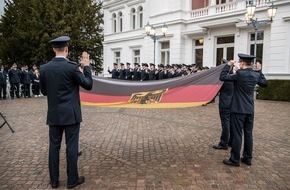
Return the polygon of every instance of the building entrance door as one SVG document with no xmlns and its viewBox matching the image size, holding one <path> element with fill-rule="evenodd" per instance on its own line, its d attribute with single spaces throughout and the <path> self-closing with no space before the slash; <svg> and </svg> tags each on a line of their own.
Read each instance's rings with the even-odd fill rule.
<svg viewBox="0 0 290 190">
<path fill-rule="evenodd" d="M 229 60 L 233 60 L 234 58 L 234 36 L 230 36 L 228 37 L 219 37 L 218 36 L 215 50 L 216 48 L 216 66 L 220 65 L 223 58 L 224 59 Z"/>
</svg>

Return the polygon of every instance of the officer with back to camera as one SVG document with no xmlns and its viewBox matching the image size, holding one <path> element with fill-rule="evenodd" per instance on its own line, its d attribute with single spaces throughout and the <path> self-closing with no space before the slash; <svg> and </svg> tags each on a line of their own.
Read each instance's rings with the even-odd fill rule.
<svg viewBox="0 0 290 190">
<path fill-rule="evenodd" d="M 47 123 L 49 126 L 49 164 L 50 182 L 52 188 L 57 188 L 59 184 L 59 154 L 63 133 L 65 130 L 66 146 L 67 174 L 67 188 L 70 189 L 85 182 L 85 178 L 83 176 L 79 176 L 77 163 L 78 161 L 78 148 L 80 124 L 82 120 L 79 91 L 79 86 L 80 86 L 87 90 L 91 90 L 93 82 L 89 60 L 89 56 L 85 51 L 82 55 L 81 62 L 83 65 L 83 69 L 74 62 L 72 62 L 67 59 L 68 53 L 68 41 L 71 39 L 67 36 L 63 36 L 50 41 L 56 56 L 48 63 L 40 67 L 40 76 L 41 90 L 42 94 L 47 96 L 48 104 L 47 119 Z"/>
<path fill-rule="evenodd" d="M 253 133 L 252 135 L 254 120 L 254 91 L 256 84 L 262 87 L 267 87 L 267 81 L 264 76 L 262 72 L 258 72 L 253 70 L 252 65 L 252 61 L 255 57 L 251 55 L 243 54 L 238 54 L 239 58 L 240 65 L 240 69 L 233 75 L 229 74 L 229 70 L 234 63 L 234 61 L 229 61 L 227 65 L 224 68 L 220 75 L 220 81 L 230 81 L 234 83 L 234 90 L 233 97 L 231 105 L 231 118 L 233 133 L 233 139 L 231 153 L 230 158 L 222 161 L 225 165 L 240 166 L 240 154 L 242 143 L 242 132 L 244 132 L 244 145 L 243 156 L 241 160 L 244 164 L 251 165 L 252 163 L 253 139 Z"/>
<path fill-rule="evenodd" d="M 229 135 L 233 132 L 230 128 L 230 115 L 231 105 L 234 89 L 234 82 L 225 81 L 224 82 L 220 90 L 219 99 L 219 113 L 221 122 L 222 130 L 220 141 L 217 145 L 213 145 L 213 148 L 216 149 L 223 150 L 227 150 L 228 146 L 232 146 L 232 135 Z M 223 59 L 222 62 L 223 64 L 227 64 L 228 60 Z M 229 74 L 233 74 L 233 66 L 232 66 L 229 72 Z"/>
</svg>

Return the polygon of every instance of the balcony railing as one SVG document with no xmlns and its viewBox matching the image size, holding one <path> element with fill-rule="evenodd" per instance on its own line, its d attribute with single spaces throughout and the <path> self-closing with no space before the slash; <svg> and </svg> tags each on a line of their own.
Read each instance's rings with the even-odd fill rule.
<svg viewBox="0 0 290 190">
<path fill-rule="evenodd" d="M 216 13 L 228 12 L 231 11 L 236 10 L 237 6 L 237 2 L 233 2 L 224 4 L 216 5 Z"/>
<path fill-rule="evenodd" d="M 237 10 L 241 10 L 246 9 L 247 1 L 245 0 L 234 0 L 234 1 L 227 3 L 217 5 L 213 5 L 199 9 L 193 10 L 191 12 L 191 18 L 203 17 L 204 16 L 212 15 L 216 14 L 229 12 Z M 258 6 L 261 6 L 269 4 L 269 2 L 273 1 L 277 1 L 275 0 L 253 0 L 253 3 Z"/>
<path fill-rule="evenodd" d="M 192 18 L 205 16 L 208 15 L 208 11 L 209 11 L 208 7 L 200 9 L 197 9 L 191 12 L 191 16 Z"/>
<path fill-rule="evenodd" d="M 265 5 L 271 2 L 270 0 L 253 0 L 253 4 L 257 5 L 257 6 L 261 5 Z"/>
</svg>

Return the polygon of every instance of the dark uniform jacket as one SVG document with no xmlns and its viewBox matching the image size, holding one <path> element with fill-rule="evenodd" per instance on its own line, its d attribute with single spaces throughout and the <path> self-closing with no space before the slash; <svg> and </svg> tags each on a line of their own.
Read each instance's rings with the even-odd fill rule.
<svg viewBox="0 0 290 190">
<path fill-rule="evenodd" d="M 82 120 L 79 91 L 79 86 L 80 86 L 87 90 L 91 90 L 93 82 L 91 72 L 91 67 L 87 66 L 84 67 L 83 72 L 84 73 L 80 72 L 79 67 L 75 62 L 71 62 L 64 58 L 55 58 L 46 64 L 40 67 L 40 79 L 41 91 L 43 95 L 47 95 L 48 104 L 47 121 L 47 125 L 70 125 L 80 123 Z"/>
<path fill-rule="evenodd" d="M 147 71 L 142 69 L 141 72 L 141 80 L 144 81 L 148 80 L 148 73 L 146 72 Z"/>
<path fill-rule="evenodd" d="M 31 84 L 31 73 L 27 70 L 25 70 L 21 72 L 21 83 L 24 84 Z"/>
<path fill-rule="evenodd" d="M 230 65 L 226 65 L 220 75 L 220 80 L 223 81 L 230 81 L 234 82 L 234 92 L 232 101 L 231 110 L 232 113 L 249 114 L 254 114 L 254 89 L 256 85 L 257 84 L 262 87 L 266 87 L 267 85 L 267 81 L 264 76 L 261 72 L 257 72 L 250 68 L 238 70 L 235 74 L 230 75 L 228 73 L 230 69 Z"/>
<path fill-rule="evenodd" d="M 133 73 L 133 80 L 136 81 L 140 81 L 141 78 L 140 73 L 138 69 L 134 68 Z"/>
<path fill-rule="evenodd" d="M 119 79 L 123 80 L 127 79 L 125 78 L 126 76 L 126 70 L 124 69 L 120 69 L 119 74 Z"/>
<path fill-rule="evenodd" d="M 38 74 L 38 76 L 35 74 L 33 74 L 32 77 L 32 81 L 33 85 L 39 85 L 40 83 L 40 74 Z"/>
<path fill-rule="evenodd" d="M 182 72 L 180 71 L 181 72 L 176 72 L 174 73 L 174 77 L 178 77 L 182 76 Z"/>
<path fill-rule="evenodd" d="M 162 70 L 161 69 L 158 73 L 158 80 L 161 80 L 166 78 L 165 72 Z"/>
<path fill-rule="evenodd" d="M 7 84 L 7 73 L 4 71 L 0 71 L 0 85 L 5 84 Z"/>
<path fill-rule="evenodd" d="M 20 83 L 20 78 L 21 72 L 17 69 L 10 69 L 8 73 L 10 82 L 12 84 Z"/>
<path fill-rule="evenodd" d="M 118 70 L 114 68 L 112 71 L 110 71 L 108 70 L 109 73 L 112 74 L 112 78 L 114 79 L 118 79 L 119 75 L 119 74 Z"/>
<path fill-rule="evenodd" d="M 165 77 L 169 78 L 173 78 L 174 76 L 175 75 L 170 72 L 167 72 L 167 76 Z"/>
<path fill-rule="evenodd" d="M 220 90 L 219 101 L 219 109 L 222 110 L 230 110 L 231 106 L 232 99 L 234 91 L 234 83 L 232 82 L 225 81 L 222 86 Z"/>
<path fill-rule="evenodd" d="M 132 80 L 132 74 L 130 70 L 131 69 L 125 69 L 126 77 L 127 80 Z"/>
<path fill-rule="evenodd" d="M 157 70 L 153 69 L 155 70 L 149 70 L 149 80 L 156 80 L 156 76 L 155 71 Z"/>
</svg>

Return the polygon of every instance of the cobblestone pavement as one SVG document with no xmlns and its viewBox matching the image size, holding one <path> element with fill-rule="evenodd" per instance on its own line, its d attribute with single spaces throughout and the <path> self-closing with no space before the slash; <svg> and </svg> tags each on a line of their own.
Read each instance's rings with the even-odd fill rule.
<svg viewBox="0 0 290 190">
<path fill-rule="evenodd" d="M 182 109 L 138 109 L 83 107 L 83 117 L 84 121 L 81 126 L 80 141 L 80 146 L 83 153 L 79 158 L 79 174 L 86 176 L 86 182 L 75 189 L 129 190 L 154 189 L 176 190 L 210 189 L 290 189 L 290 103 L 282 102 L 256 101 L 256 110 L 254 132 L 253 166 L 248 166 L 243 164 L 239 167 L 230 167 L 223 164 L 222 160 L 229 157 L 230 150 L 214 150 L 211 145 L 218 142 L 221 130 L 218 112 L 218 102 L 207 106 Z M 0 109 L 16 132 L 12 134 L 6 125 L 0 129 L 0 189 L 50 189 L 48 170 L 48 128 L 45 124 L 46 114 L 46 98 L 19 99 L 0 101 Z M 65 189 L 66 179 L 65 143 L 61 150 L 61 160 L 60 189 Z"/>
</svg>

